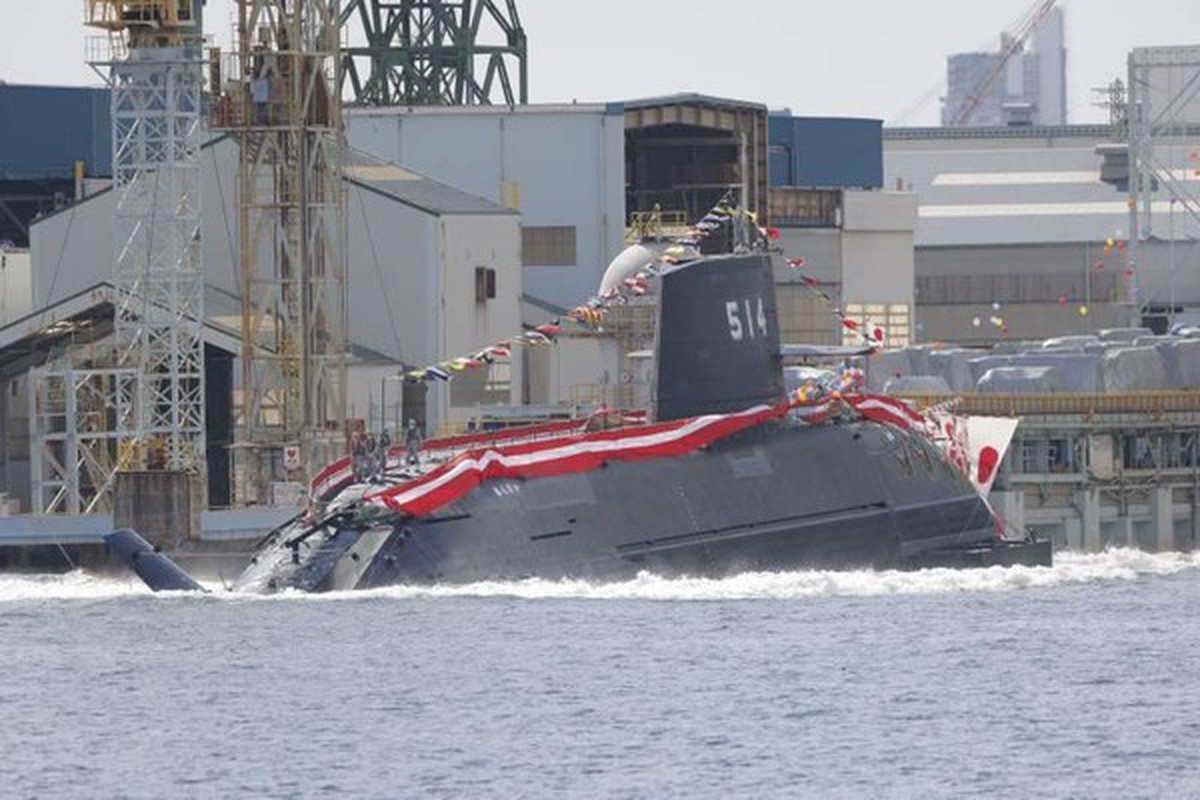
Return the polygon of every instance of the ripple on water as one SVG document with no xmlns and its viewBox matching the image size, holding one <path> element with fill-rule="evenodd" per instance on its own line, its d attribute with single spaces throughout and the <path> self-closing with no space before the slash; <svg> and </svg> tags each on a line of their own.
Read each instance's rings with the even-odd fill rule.
<svg viewBox="0 0 1200 800">
<path fill-rule="evenodd" d="M 1199 732 L 1200 689 L 1186 671 L 1200 656 L 1200 617 L 1182 613 L 1195 595 L 1199 562 L 1194 556 L 1116 550 L 1092 556 L 1062 554 L 1053 569 L 753 574 L 718 580 L 639 578 L 626 582 L 529 581 L 383 590 L 314 597 L 155 596 L 129 581 L 102 580 L 78 573 L 56 577 L 0 576 L 0 753 L 0 781 L 13 796 L 405 796 L 613 796 L 687 798 L 741 796 L 1200 795 L 1187 745 Z"/>
</svg>

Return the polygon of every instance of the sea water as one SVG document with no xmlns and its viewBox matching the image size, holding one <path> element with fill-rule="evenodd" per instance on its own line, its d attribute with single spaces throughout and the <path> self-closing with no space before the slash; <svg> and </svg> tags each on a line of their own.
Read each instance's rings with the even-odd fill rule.
<svg viewBox="0 0 1200 800">
<path fill-rule="evenodd" d="M 794 797 L 1200 797 L 1200 557 L 1117 550 L 1097 555 L 1060 554 L 1054 568 L 753 574 L 722 580 L 666 580 L 648 575 L 623 583 L 525 581 L 314 596 L 153 595 L 134 583 L 73 574 L 53 577 L 0 576 L 0 797 L 604 797 L 659 798 Z"/>
</svg>

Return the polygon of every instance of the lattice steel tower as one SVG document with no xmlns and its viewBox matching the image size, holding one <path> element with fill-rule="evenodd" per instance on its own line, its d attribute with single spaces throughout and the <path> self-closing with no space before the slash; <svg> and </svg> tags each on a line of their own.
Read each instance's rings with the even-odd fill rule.
<svg viewBox="0 0 1200 800">
<path fill-rule="evenodd" d="M 510 106 L 528 101 L 526 36 L 513 0 L 349 0 L 341 14 L 341 21 L 349 30 L 350 44 L 344 49 L 344 73 L 355 102 L 362 105 L 476 105 L 493 103 L 493 92 L 499 87 L 502 102 Z M 514 90 L 510 67 L 517 72 L 517 84 Z"/>
<path fill-rule="evenodd" d="M 112 242 L 117 299 L 115 312 L 116 368 L 134 384 L 117 393 L 116 432 L 119 438 L 118 471 L 161 469 L 203 475 L 205 471 L 204 424 L 203 284 L 200 239 L 200 170 L 199 163 L 202 69 L 202 38 L 198 0 L 87 0 L 87 24 L 108 32 L 108 59 L 96 58 L 93 64 L 108 66 L 112 93 L 114 221 Z"/>
<path fill-rule="evenodd" d="M 239 503 L 268 501 L 262 492 L 274 481 L 304 482 L 345 449 L 346 341 L 346 245 L 343 173 L 346 147 L 339 95 L 339 3 L 335 0 L 239 0 L 233 79 L 215 105 L 214 125 L 234 133 L 240 148 L 238 203 L 242 302 L 242 400 L 237 491 Z"/>
<path fill-rule="evenodd" d="M 1195 190 L 1194 178 L 1200 177 L 1200 47 L 1194 46 L 1137 47 L 1129 54 L 1126 111 L 1129 176 L 1129 236 L 1128 255 L 1131 265 L 1137 265 L 1143 245 L 1152 240 L 1167 240 L 1169 249 L 1169 266 L 1165 280 L 1149 283 L 1147 272 L 1139 268 L 1134 274 L 1137 288 L 1146 295 L 1137 298 L 1143 314 L 1165 311 L 1168 322 L 1174 323 L 1178 307 L 1175 283 L 1180 282 L 1177 256 L 1182 255 L 1186 263 L 1186 249 L 1177 254 L 1176 241 L 1194 242 L 1200 231 L 1200 193 Z"/>
</svg>

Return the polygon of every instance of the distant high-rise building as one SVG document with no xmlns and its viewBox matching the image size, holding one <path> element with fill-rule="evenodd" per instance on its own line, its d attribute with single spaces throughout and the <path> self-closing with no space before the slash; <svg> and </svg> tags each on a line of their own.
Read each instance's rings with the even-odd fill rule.
<svg viewBox="0 0 1200 800">
<path fill-rule="evenodd" d="M 1067 123 L 1066 77 L 1066 54 L 1063 9 L 1055 8 L 1041 21 L 1033 39 L 1033 55 L 1036 59 L 1038 79 L 1038 123 L 1046 125 L 1059 125 Z"/>
<path fill-rule="evenodd" d="M 954 125 L 968 105 L 983 90 L 983 94 L 966 124 L 972 126 L 990 126 L 1016 124 L 1060 125 L 1066 123 L 1066 58 L 1063 11 L 1055 7 L 1042 19 L 1032 38 L 1032 47 L 1010 59 L 1003 74 L 988 87 L 984 87 L 987 77 L 1002 54 L 1011 47 L 1012 39 L 1004 34 L 1000 51 L 959 53 L 947 58 L 948 91 L 942 102 L 942 125 Z"/>
</svg>

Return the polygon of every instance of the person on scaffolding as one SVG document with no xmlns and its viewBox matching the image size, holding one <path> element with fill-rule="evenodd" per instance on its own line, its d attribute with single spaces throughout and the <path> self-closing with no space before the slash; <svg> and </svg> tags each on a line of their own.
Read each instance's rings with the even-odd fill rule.
<svg viewBox="0 0 1200 800">
<path fill-rule="evenodd" d="M 406 465 L 419 465 L 419 452 L 422 442 L 422 436 L 415 419 L 410 419 L 405 433 Z"/>
<path fill-rule="evenodd" d="M 376 462 L 376 472 L 375 476 L 376 480 L 382 480 L 386 472 L 388 456 L 391 444 L 390 436 L 385 424 L 378 440 L 378 454 Z"/>
<path fill-rule="evenodd" d="M 356 482 L 361 481 L 364 476 L 364 469 L 365 451 L 363 438 L 358 433 L 354 433 L 352 437 L 351 448 L 352 472 Z"/>
<path fill-rule="evenodd" d="M 377 447 L 376 438 L 373 433 L 366 433 L 364 439 L 363 480 L 369 481 L 373 479 L 376 471 L 376 465 Z"/>
</svg>

